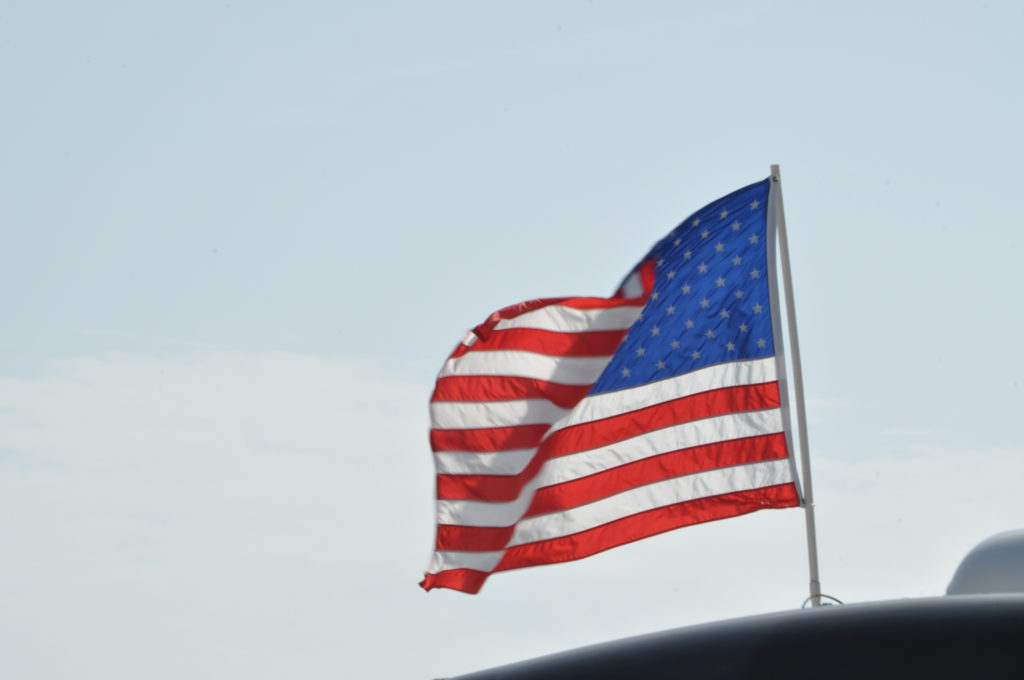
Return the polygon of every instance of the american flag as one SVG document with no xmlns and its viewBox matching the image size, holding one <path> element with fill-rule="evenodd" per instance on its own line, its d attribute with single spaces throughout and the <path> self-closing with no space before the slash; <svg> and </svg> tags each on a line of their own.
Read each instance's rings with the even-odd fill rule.
<svg viewBox="0 0 1024 680">
<path fill-rule="evenodd" d="M 775 223 L 769 207 L 771 178 L 731 193 L 691 215 L 651 249 L 610 298 L 561 298 L 530 301 L 500 310 L 466 336 L 442 367 L 431 402 L 431 440 L 437 474 L 437 531 L 435 551 L 421 587 L 445 587 L 475 594 L 493 572 L 577 559 L 668 530 L 764 509 L 800 505 L 795 471 L 787 443 L 788 422 L 778 380 L 786 369 L 776 346 L 780 328 L 774 286 Z"/>
</svg>

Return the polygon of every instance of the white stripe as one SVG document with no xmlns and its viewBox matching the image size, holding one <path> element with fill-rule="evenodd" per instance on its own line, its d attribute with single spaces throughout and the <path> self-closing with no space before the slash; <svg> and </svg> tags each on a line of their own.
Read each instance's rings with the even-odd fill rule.
<svg viewBox="0 0 1024 680">
<path fill-rule="evenodd" d="M 573 534 L 642 512 L 683 502 L 723 494 L 772 486 L 793 481 L 788 458 L 718 469 L 671 479 L 638 487 L 586 505 L 560 512 L 526 519 L 519 523 L 510 542 L 509 547 Z"/>
<path fill-rule="evenodd" d="M 682 424 L 645 433 L 611 445 L 549 460 L 532 480 L 528 482 L 515 500 L 504 502 L 491 502 L 475 500 L 437 500 L 438 524 L 485 527 L 507 527 L 516 524 L 526 511 L 537 489 L 573 480 L 638 460 L 685 448 L 750 436 L 780 432 L 782 427 L 781 414 L 777 408 L 765 411 L 735 413 Z"/>
<path fill-rule="evenodd" d="M 486 402 L 431 402 L 430 407 L 432 427 L 442 429 L 469 429 L 538 424 L 551 424 L 570 411 L 543 399 L 521 399 L 523 400 Z"/>
<path fill-rule="evenodd" d="M 617 415 L 714 389 L 776 381 L 776 365 L 773 357 L 747 361 L 740 361 L 713 365 L 676 377 L 613 392 L 585 397 L 574 409 L 548 431 L 545 437 L 550 437 L 553 432 L 575 425 Z"/>
<path fill-rule="evenodd" d="M 524 487 L 521 493 L 515 500 L 506 502 L 492 502 L 473 500 L 451 500 L 441 499 L 437 500 L 437 524 L 480 527 L 508 527 L 514 525 L 524 514 L 532 498 L 533 492 L 536 488 L 535 480 L 531 480 Z"/>
<path fill-rule="evenodd" d="M 511 351 L 484 351 L 470 352 L 462 356 L 448 359 L 445 363 L 438 377 L 459 376 L 486 375 L 532 378 L 570 385 L 589 385 L 594 383 L 610 360 L 610 357 L 557 357 L 543 355 L 531 352 Z"/>
<path fill-rule="evenodd" d="M 437 474 L 475 474 L 498 475 L 517 475 L 523 470 L 536 453 L 537 448 L 530 448 L 488 453 L 444 451 L 434 453 L 435 466 Z"/>
<path fill-rule="evenodd" d="M 548 461 L 537 475 L 538 488 L 552 486 L 672 451 L 713 443 L 782 432 L 783 427 L 780 409 L 729 414 L 681 424 L 644 434 L 603 447 L 554 458 Z"/>
<path fill-rule="evenodd" d="M 582 310 L 560 305 L 550 305 L 545 307 L 527 312 L 510 319 L 502 319 L 495 327 L 496 331 L 514 328 L 530 328 L 562 332 L 575 332 L 628 329 L 640 315 L 641 306 L 629 305 L 618 307 Z"/>
<path fill-rule="evenodd" d="M 625 298 L 633 298 L 638 297 L 645 292 L 641 275 L 638 271 L 634 271 L 627 278 L 619 288 Z"/>
<path fill-rule="evenodd" d="M 426 571 L 429 574 L 436 574 L 445 570 L 462 568 L 473 569 L 490 573 L 496 567 L 503 555 L 503 551 L 479 552 L 457 551 L 436 551 L 433 556 L 431 562 Z"/>
</svg>

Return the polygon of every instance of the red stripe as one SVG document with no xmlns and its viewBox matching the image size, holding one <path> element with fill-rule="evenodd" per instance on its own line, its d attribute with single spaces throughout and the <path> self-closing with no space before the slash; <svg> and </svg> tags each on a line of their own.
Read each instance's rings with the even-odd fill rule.
<svg viewBox="0 0 1024 680">
<path fill-rule="evenodd" d="M 538 490 L 524 518 L 576 507 L 646 484 L 709 470 L 761 461 L 786 458 L 788 454 L 784 433 L 758 436 L 684 449 L 637 461 L 579 479 Z"/>
<path fill-rule="evenodd" d="M 643 512 L 568 536 L 517 546 L 508 549 L 495 571 L 501 571 L 531 566 L 577 560 L 615 547 L 681 527 L 740 515 L 768 508 L 798 507 L 800 501 L 793 482 L 779 485 L 692 500 Z"/>
<path fill-rule="evenodd" d="M 512 350 L 529 351 L 552 356 L 606 356 L 610 358 L 620 344 L 628 329 L 578 332 L 563 332 L 531 328 L 513 328 L 493 331 L 485 340 L 476 342 L 460 354 L 479 351 L 507 351 Z"/>
<path fill-rule="evenodd" d="M 577 425 L 556 431 L 545 441 L 542 450 L 549 458 L 599 447 L 649 431 L 681 423 L 733 412 L 777 408 L 780 404 L 777 382 L 764 383 L 715 389 L 614 416 Z"/>
<path fill-rule="evenodd" d="M 474 328 L 472 332 L 482 340 L 486 340 L 491 334 L 496 325 L 503 320 L 512 319 L 532 311 L 553 305 L 557 305 L 580 310 L 606 309 L 633 306 L 638 307 L 643 306 L 646 301 L 646 296 L 638 298 L 607 298 L 579 297 L 536 299 L 509 306 L 499 310 L 490 315 L 487 320 Z"/>
<path fill-rule="evenodd" d="M 444 587 L 472 594 L 478 593 L 489 574 L 485 572 L 469 569 L 455 569 L 443 571 L 437 574 L 425 574 L 424 580 L 419 584 L 424 590 L 428 591 L 434 588 Z"/>
<path fill-rule="evenodd" d="M 438 524 L 437 529 L 436 550 L 466 551 L 496 551 L 505 549 L 514 532 L 515 527 L 478 527 Z"/>
<path fill-rule="evenodd" d="M 582 310 L 607 309 L 632 306 L 639 307 L 643 307 L 646 301 L 644 297 L 624 298 L 573 297 L 566 299 L 559 304 L 566 307 Z"/>
<path fill-rule="evenodd" d="M 625 298 L 610 298 L 583 296 L 568 296 L 562 297 L 534 299 L 505 307 L 491 314 L 489 319 L 496 318 L 500 320 L 515 318 L 525 313 L 548 306 L 557 305 L 580 310 L 606 309 L 630 306 L 642 306 L 646 303 L 643 297 Z M 653 287 L 653 277 L 648 283 Z"/>
<path fill-rule="evenodd" d="M 778 407 L 778 391 L 776 382 L 714 390 L 666 402 L 617 416 L 579 425 L 555 432 L 540 447 L 537 453 L 520 473 L 513 476 L 491 475 L 438 475 L 438 499 L 465 499 L 498 502 L 513 500 L 518 497 L 524 485 L 537 474 L 544 462 L 558 456 L 598 447 L 629 437 L 677 424 L 729 413 Z M 467 430 L 450 430 L 449 432 L 479 432 Z M 480 450 L 479 449 L 452 449 L 445 450 Z M 509 428 L 493 428 L 501 431 Z"/>
<path fill-rule="evenodd" d="M 464 429 L 431 429 L 430 436 L 432 451 L 494 452 L 537 447 L 551 425 L 545 424 L 492 428 Z"/>
<path fill-rule="evenodd" d="M 431 401 L 455 402 L 462 401 L 469 402 L 508 401 L 524 399 L 545 399 L 562 408 L 572 408 L 590 391 L 590 385 L 566 385 L 537 379 L 496 376 L 450 376 L 438 379 Z"/>
</svg>

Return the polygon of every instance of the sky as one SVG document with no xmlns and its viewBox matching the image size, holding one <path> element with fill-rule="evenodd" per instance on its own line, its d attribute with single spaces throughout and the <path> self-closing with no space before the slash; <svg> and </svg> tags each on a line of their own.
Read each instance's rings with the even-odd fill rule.
<svg viewBox="0 0 1024 680">
<path fill-rule="evenodd" d="M 609 294 L 649 247 L 691 212 L 781 165 L 804 375 L 823 591 L 848 602 L 941 595 L 966 550 L 996 532 L 1023 527 L 1022 361 L 1020 185 L 1024 5 L 1013 2 L 375 2 L 8 2 L 0 6 L 0 233 L 0 546 L 0 676 L 40 678 L 445 677 L 605 640 L 720 619 L 800 607 L 808 591 L 803 512 L 781 509 L 679 530 L 576 562 L 495 575 L 478 595 L 418 589 L 435 538 L 427 402 L 440 365 L 463 333 L 502 306 L 537 297 Z"/>
</svg>

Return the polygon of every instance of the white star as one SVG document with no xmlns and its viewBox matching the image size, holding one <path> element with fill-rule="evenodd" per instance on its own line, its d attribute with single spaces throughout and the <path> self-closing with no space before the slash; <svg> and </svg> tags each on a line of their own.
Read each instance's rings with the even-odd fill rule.
<svg viewBox="0 0 1024 680">
<path fill-rule="evenodd" d="M 729 341 L 726 345 L 727 351 L 732 351 L 736 348 L 735 347 L 734 343 L 730 342 Z"/>
<path fill-rule="evenodd" d="M 742 260 L 737 254 L 732 260 L 733 264 L 739 266 L 737 265 L 741 264 Z"/>
<path fill-rule="evenodd" d="M 719 214 L 719 215 L 721 219 L 725 219 L 728 215 L 729 214 L 727 210 L 723 209 Z"/>
<path fill-rule="evenodd" d="M 623 368 L 620 374 L 624 377 L 629 377 L 631 371 L 627 368 Z"/>
<path fill-rule="evenodd" d="M 708 237 L 710 233 L 708 230 L 704 230 L 701 234 L 702 239 L 703 239 Z"/>
<path fill-rule="evenodd" d="M 763 311 L 763 307 L 759 304 L 754 304 L 753 309 L 755 314 L 759 314 Z"/>
<path fill-rule="evenodd" d="M 700 352 L 698 351 L 694 351 L 691 355 L 692 359 L 696 360 L 700 358 Z"/>
<path fill-rule="evenodd" d="M 707 298 L 705 298 L 700 301 L 700 305 L 702 308 L 706 308 L 709 306 L 710 302 Z"/>
<path fill-rule="evenodd" d="M 667 272 L 666 277 L 671 280 L 672 279 L 674 278 L 675 274 L 674 270 L 669 272 Z"/>
<path fill-rule="evenodd" d="M 661 266 L 663 265 L 665 261 L 663 258 L 659 258 L 656 263 L 656 265 L 660 267 Z"/>
<path fill-rule="evenodd" d="M 694 323 L 691 319 L 689 319 L 685 322 L 685 326 L 688 330 L 693 328 L 695 324 Z"/>
<path fill-rule="evenodd" d="M 651 329 L 651 332 L 652 336 L 659 336 L 660 334 L 660 328 L 656 326 Z"/>
<path fill-rule="evenodd" d="M 642 347 L 638 348 L 637 347 L 636 353 L 638 357 L 640 356 L 644 356 L 645 354 L 645 349 Z"/>
<path fill-rule="evenodd" d="M 757 339 L 757 344 L 759 348 L 764 348 L 766 345 L 766 341 L 763 339 Z"/>
<path fill-rule="evenodd" d="M 723 309 L 719 314 L 720 317 L 724 319 L 729 318 L 730 314 L 729 314 L 728 310 Z"/>
<path fill-rule="evenodd" d="M 755 244 L 758 242 L 758 238 L 757 234 L 754 234 L 749 237 L 749 241 L 751 244 Z"/>
<path fill-rule="evenodd" d="M 725 245 L 720 242 L 716 244 L 715 248 L 716 252 L 721 252 L 724 250 L 724 246 Z"/>
<path fill-rule="evenodd" d="M 681 243 L 682 239 L 680 238 L 676 238 L 673 243 L 675 247 L 676 246 L 679 246 Z"/>
<path fill-rule="evenodd" d="M 689 294 L 691 290 L 691 288 L 688 284 L 684 284 L 681 290 L 682 290 L 683 294 Z"/>
<path fill-rule="evenodd" d="M 683 253 L 684 259 L 690 259 L 692 255 L 692 251 L 688 250 L 686 251 Z"/>
<path fill-rule="evenodd" d="M 698 267 L 698 271 L 701 273 L 706 273 L 708 269 L 707 265 L 705 263 L 701 263 Z"/>
<path fill-rule="evenodd" d="M 666 309 L 666 313 L 670 315 L 674 314 L 675 308 L 676 307 L 669 305 Z"/>
<path fill-rule="evenodd" d="M 759 206 L 760 205 L 758 201 L 754 200 L 750 205 L 751 210 L 756 210 Z"/>
<path fill-rule="evenodd" d="M 739 298 L 743 298 L 744 296 L 744 294 L 742 290 L 737 290 L 735 293 L 735 297 Z"/>
<path fill-rule="evenodd" d="M 706 337 L 710 339 L 715 337 L 715 334 L 713 330 L 709 329 L 705 334 L 705 338 Z"/>
<path fill-rule="evenodd" d="M 719 277 L 715 282 L 718 287 L 724 287 L 726 282 L 724 278 L 723 277 Z"/>
<path fill-rule="evenodd" d="M 655 291 L 651 293 L 651 297 L 653 300 L 657 300 L 658 299 L 660 295 L 658 291 Z"/>
<path fill-rule="evenodd" d="M 692 222 L 692 226 L 695 227 L 699 225 L 700 223 L 700 219 L 698 218 L 694 218 L 694 219 Z"/>
<path fill-rule="evenodd" d="M 750 273 L 750 277 L 753 278 L 760 278 L 760 272 L 759 270 L 755 268 Z"/>
<path fill-rule="evenodd" d="M 674 349 L 678 349 L 680 345 L 678 341 L 674 340 L 670 343 L 670 346 Z"/>
<path fill-rule="evenodd" d="M 663 369 L 667 366 L 666 365 L 663 361 L 659 360 L 656 365 L 658 369 Z"/>
<path fill-rule="evenodd" d="M 733 231 L 739 231 L 741 227 L 741 225 L 738 221 L 734 221 L 731 226 Z"/>
<path fill-rule="evenodd" d="M 745 324 L 740 324 L 739 329 L 742 332 L 747 332 L 748 328 L 749 327 Z"/>
</svg>

